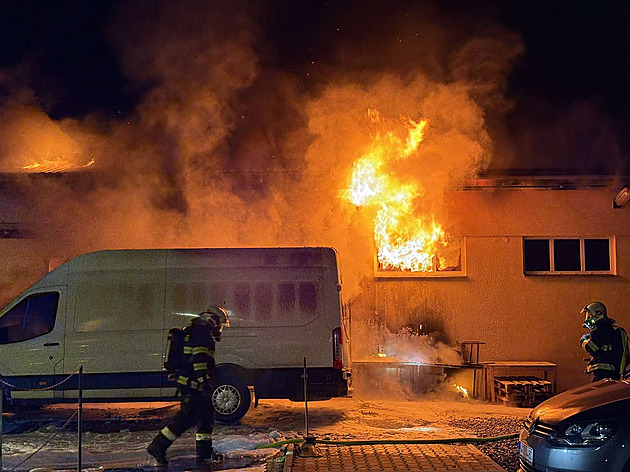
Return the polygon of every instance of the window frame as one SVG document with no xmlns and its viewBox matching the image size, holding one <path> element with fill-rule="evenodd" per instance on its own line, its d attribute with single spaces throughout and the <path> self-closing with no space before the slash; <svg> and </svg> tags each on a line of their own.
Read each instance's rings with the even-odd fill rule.
<svg viewBox="0 0 630 472">
<path fill-rule="evenodd" d="M 412 271 L 392 270 L 384 269 L 380 268 L 378 260 L 377 248 L 374 246 L 374 275 L 377 279 L 400 278 L 420 279 L 429 278 L 461 278 L 467 276 L 466 267 L 466 248 L 467 238 L 464 236 L 458 236 L 461 242 L 460 247 L 460 270 L 456 270 L 450 271 L 446 270 L 429 272 Z"/>
<path fill-rule="evenodd" d="M 521 238 L 521 255 L 522 271 L 524 276 L 551 275 L 578 275 L 617 276 L 616 251 L 616 240 L 615 236 L 525 236 Z M 580 244 L 580 264 L 581 270 L 577 271 L 575 270 L 565 271 L 555 270 L 555 256 L 554 249 L 556 240 L 579 240 Z M 550 269 L 547 271 L 527 271 L 525 265 L 525 240 L 547 240 L 549 245 L 549 265 Z M 594 271 L 585 269 L 586 263 L 585 240 L 609 240 L 608 250 L 609 262 L 609 270 L 600 270 Z"/>
</svg>

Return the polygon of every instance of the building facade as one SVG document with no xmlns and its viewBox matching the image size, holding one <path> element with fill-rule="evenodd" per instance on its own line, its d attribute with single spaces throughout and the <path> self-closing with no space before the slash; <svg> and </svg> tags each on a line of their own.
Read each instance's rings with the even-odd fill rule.
<svg viewBox="0 0 630 472">
<path fill-rule="evenodd" d="M 610 178 L 539 177 L 535 178 L 505 178 L 474 182 L 467 189 L 451 192 L 448 196 L 450 211 L 456 227 L 461 228 L 463 267 L 460 271 L 402 277 L 377 275 L 353 304 L 353 315 L 368 316 L 370 312 L 392 332 L 405 328 L 428 335 L 433 333 L 449 344 L 474 339 L 482 342 L 480 361 L 547 361 L 557 364 L 558 386 L 560 391 L 588 382 L 580 337 L 587 332 L 582 326 L 584 316 L 579 313 L 588 302 L 599 300 L 606 304 L 609 314 L 620 325 L 630 329 L 630 207 L 613 208 L 613 200 L 620 190 Z M 375 339 L 372 349 L 375 353 L 383 349 Z"/>
<path fill-rule="evenodd" d="M 352 316 L 359 320 L 375 320 L 394 332 L 407 328 L 414 332 L 429 334 L 448 346 L 466 340 L 482 341 L 480 361 L 549 361 L 557 364 L 558 386 L 561 391 L 588 381 L 580 338 L 585 332 L 581 307 L 594 300 L 602 301 L 618 324 L 630 329 L 630 206 L 613 208 L 613 200 L 621 189 L 617 180 L 606 177 L 505 177 L 477 179 L 462 189 L 450 191 L 446 197 L 452 226 L 460 230 L 460 264 L 453 270 L 434 273 L 396 274 L 376 270 L 362 285 L 362 292 L 350 302 Z M 29 235 L 11 193 L 5 191 L 0 202 L 0 291 L 3 305 L 43 275 L 60 255 L 42 252 L 36 235 Z M 352 329 L 352 357 L 360 344 L 363 353 L 382 350 L 383 339 L 357 339 Z"/>
</svg>

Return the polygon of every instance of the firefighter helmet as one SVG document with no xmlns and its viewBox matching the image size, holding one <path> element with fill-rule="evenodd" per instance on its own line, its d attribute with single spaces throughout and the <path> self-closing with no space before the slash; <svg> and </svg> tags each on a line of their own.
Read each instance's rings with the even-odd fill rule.
<svg viewBox="0 0 630 472">
<path fill-rule="evenodd" d="M 205 324 L 211 328 L 216 339 L 219 340 L 220 334 L 224 327 L 229 327 L 230 324 L 228 315 L 225 309 L 217 305 L 212 305 L 202 312 L 198 314 L 197 320 Z"/>
<path fill-rule="evenodd" d="M 588 304 L 582 309 L 581 313 L 585 315 L 585 320 L 583 325 L 585 328 L 592 329 L 597 322 L 607 317 L 607 312 L 606 307 L 602 302 L 596 301 Z"/>
</svg>

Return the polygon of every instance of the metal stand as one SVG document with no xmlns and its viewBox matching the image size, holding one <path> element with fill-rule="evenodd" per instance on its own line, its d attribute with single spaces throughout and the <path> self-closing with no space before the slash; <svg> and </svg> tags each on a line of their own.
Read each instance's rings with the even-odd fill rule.
<svg viewBox="0 0 630 472">
<path fill-rule="evenodd" d="M 2 472 L 3 468 L 2 459 L 2 438 L 3 424 L 2 415 L 3 411 L 3 407 L 4 389 L 0 387 L 0 472 Z"/>
<path fill-rule="evenodd" d="M 83 385 L 83 381 L 82 377 L 83 373 L 83 368 L 82 364 L 79 368 L 78 385 L 78 412 L 77 427 L 78 441 L 77 464 L 77 472 L 81 472 L 82 468 L 82 405 Z"/>
<path fill-rule="evenodd" d="M 308 392 L 307 381 L 308 377 L 307 372 L 307 362 L 305 356 L 304 361 L 304 371 L 303 369 L 304 386 L 305 419 L 305 434 L 304 443 L 296 447 L 297 454 L 303 457 L 318 457 L 321 455 L 315 446 L 316 437 L 309 435 L 308 408 Z"/>
<path fill-rule="evenodd" d="M 309 435 L 308 411 L 308 401 L 307 378 L 307 360 L 305 356 L 304 359 L 303 375 L 304 383 L 304 393 L 305 415 L 305 436 L 308 437 Z"/>
</svg>

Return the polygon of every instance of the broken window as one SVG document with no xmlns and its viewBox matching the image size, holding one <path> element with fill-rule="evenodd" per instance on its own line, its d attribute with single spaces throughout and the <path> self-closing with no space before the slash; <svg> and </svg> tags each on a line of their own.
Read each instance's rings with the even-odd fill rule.
<svg viewBox="0 0 630 472">
<path fill-rule="evenodd" d="M 557 274 L 614 274 L 614 238 L 523 238 L 523 256 L 524 274 L 529 275 L 556 273 Z"/>
<path fill-rule="evenodd" d="M 435 244 L 432 250 L 403 252 L 392 251 L 388 256 L 381 254 L 382 249 L 377 248 L 375 254 L 375 276 L 379 278 L 386 278 L 409 277 L 413 278 L 426 277 L 448 277 L 465 276 L 465 238 L 448 236 L 439 244 Z M 387 257 L 393 255 L 397 257 Z"/>
</svg>

